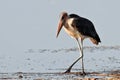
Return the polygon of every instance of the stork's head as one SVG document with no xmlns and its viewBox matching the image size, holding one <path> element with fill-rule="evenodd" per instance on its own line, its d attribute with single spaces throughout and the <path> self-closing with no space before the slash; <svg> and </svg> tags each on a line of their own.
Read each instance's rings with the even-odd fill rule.
<svg viewBox="0 0 120 80">
<path fill-rule="evenodd" d="M 60 15 L 60 19 L 58 25 L 57 33 L 56 37 L 58 37 L 59 33 L 63 26 L 68 16 L 69 15 L 65 12 L 62 12 Z"/>
</svg>

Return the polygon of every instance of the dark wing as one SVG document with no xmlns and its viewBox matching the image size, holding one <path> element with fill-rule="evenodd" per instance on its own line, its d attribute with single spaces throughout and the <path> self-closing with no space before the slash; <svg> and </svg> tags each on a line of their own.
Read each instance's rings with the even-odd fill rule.
<svg viewBox="0 0 120 80">
<path fill-rule="evenodd" d="M 93 23 L 89 20 L 88 19 L 77 16 L 74 14 L 69 15 L 71 16 L 72 15 L 71 19 L 74 15 L 74 19 L 72 25 L 72 26 L 76 27 L 79 32 L 83 35 L 90 37 L 94 39 L 98 42 L 101 42 L 99 37 L 94 27 Z M 76 16 L 76 17 L 75 18 L 75 16 Z"/>
</svg>

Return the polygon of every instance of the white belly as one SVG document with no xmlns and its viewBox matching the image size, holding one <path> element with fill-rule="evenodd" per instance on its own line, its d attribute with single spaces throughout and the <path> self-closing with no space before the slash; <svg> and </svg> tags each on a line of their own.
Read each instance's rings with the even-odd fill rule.
<svg viewBox="0 0 120 80">
<path fill-rule="evenodd" d="M 73 38 L 84 38 L 86 36 L 81 35 L 77 30 L 73 29 L 69 28 L 71 29 L 68 29 L 64 27 L 65 32 Z"/>
<path fill-rule="evenodd" d="M 83 36 L 75 27 L 71 27 L 73 26 L 71 25 L 73 21 L 73 17 L 72 19 L 68 19 L 67 21 L 68 25 L 68 27 L 64 27 L 64 29 L 68 35 L 69 35 L 73 38 L 83 38 L 84 40 L 85 36 Z"/>
</svg>

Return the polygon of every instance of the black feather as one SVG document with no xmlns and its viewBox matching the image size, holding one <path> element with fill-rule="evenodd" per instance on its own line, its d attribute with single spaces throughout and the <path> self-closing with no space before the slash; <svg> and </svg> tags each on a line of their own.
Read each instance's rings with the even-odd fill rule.
<svg viewBox="0 0 120 80">
<path fill-rule="evenodd" d="M 75 14 L 71 14 L 70 13 L 69 18 L 74 18 L 74 19 L 71 25 L 74 27 L 76 27 L 79 32 L 83 35 L 90 37 L 94 39 L 98 42 L 102 42 L 101 41 L 94 27 L 93 23 L 89 20 L 85 18 L 79 16 Z"/>
</svg>

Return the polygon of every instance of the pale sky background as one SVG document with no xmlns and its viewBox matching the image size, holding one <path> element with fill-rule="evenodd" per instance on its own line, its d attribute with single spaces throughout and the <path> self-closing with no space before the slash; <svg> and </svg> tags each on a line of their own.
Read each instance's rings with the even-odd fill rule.
<svg viewBox="0 0 120 80">
<path fill-rule="evenodd" d="M 14 54 L 18 55 L 20 53 L 24 55 L 24 52 L 29 49 L 53 49 L 66 48 L 77 47 L 77 44 L 74 39 L 72 39 L 65 33 L 63 29 L 62 30 L 58 38 L 56 40 L 56 31 L 59 18 L 60 12 L 65 11 L 69 13 L 75 13 L 83 17 L 85 17 L 89 19 L 94 23 L 96 30 L 98 33 L 100 37 L 102 42 L 100 45 L 108 45 L 113 46 L 120 45 L 120 8 L 120 0 L 0 0 L 0 54 L 12 55 Z M 84 45 L 94 46 L 89 40 L 89 39 L 84 40 Z"/>
</svg>

